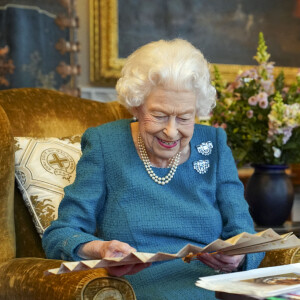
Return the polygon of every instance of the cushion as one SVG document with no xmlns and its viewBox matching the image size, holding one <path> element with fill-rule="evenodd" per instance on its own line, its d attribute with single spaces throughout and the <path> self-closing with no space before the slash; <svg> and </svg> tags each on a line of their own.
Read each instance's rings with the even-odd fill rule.
<svg viewBox="0 0 300 300">
<path fill-rule="evenodd" d="M 63 138 L 41 138 L 15 137 L 15 176 L 17 185 L 21 192 L 26 205 L 31 213 L 36 229 L 41 237 L 46 229 L 55 218 L 56 220 L 58 213 L 58 207 L 64 195 L 64 187 L 73 183 L 76 173 L 76 165 L 81 155 L 81 147 L 80 142 L 81 136 L 74 136 Z"/>
</svg>

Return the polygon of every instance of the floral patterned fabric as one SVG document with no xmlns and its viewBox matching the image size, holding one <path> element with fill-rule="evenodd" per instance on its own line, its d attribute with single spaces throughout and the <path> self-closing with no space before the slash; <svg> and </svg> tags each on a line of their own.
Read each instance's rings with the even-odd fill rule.
<svg viewBox="0 0 300 300">
<path fill-rule="evenodd" d="M 70 78 L 62 78 L 55 69 L 61 62 L 70 63 L 70 54 L 66 53 L 62 54 L 55 48 L 60 39 L 69 40 L 69 29 L 57 26 L 56 17 L 67 14 L 67 8 L 61 4 L 64 1 L 44 0 L 18 0 L 12 1 L 4 0 L 0 0 L 0 48 L 8 46 L 9 50 L 8 57 L 12 60 L 15 67 L 13 74 L 8 74 L 9 88 L 32 87 L 39 87 L 53 89 L 57 89 L 68 82 Z M 0 84 L 0 89 L 5 89 L 8 87 Z"/>
</svg>

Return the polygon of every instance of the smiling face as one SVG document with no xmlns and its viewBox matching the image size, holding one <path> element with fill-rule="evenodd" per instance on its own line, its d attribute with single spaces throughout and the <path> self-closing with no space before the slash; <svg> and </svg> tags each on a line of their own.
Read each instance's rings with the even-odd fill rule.
<svg viewBox="0 0 300 300">
<path fill-rule="evenodd" d="M 196 97 L 194 93 L 189 91 L 177 91 L 161 88 L 155 88 L 146 99 L 143 105 L 133 109 L 133 113 L 138 119 L 138 131 L 143 140 L 149 157 L 152 164 L 159 167 L 167 167 L 171 158 L 181 151 L 181 163 L 188 159 L 190 151 L 189 143 L 193 135 L 196 106 Z"/>
</svg>

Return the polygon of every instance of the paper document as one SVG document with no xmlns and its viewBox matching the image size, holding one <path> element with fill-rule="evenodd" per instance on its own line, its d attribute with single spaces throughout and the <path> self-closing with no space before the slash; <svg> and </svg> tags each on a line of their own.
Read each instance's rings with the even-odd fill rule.
<svg viewBox="0 0 300 300">
<path fill-rule="evenodd" d="M 298 247 L 300 246 L 300 241 L 296 236 L 291 233 L 280 235 L 275 232 L 271 229 L 266 230 L 255 234 L 250 234 L 245 232 L 235 236 L 225 241 L 218 239 L 204 247 L 201 247 L 189 244 L 185 246 L 175 254 L 166 253 L 160 252 L 154 253 L 134 252 L 124 257 L 109 257 L 99 260 L 87 260 L 72 262 L 63 262 L 60 267 L 60 268 L 48 270 L 46 274 L 58 274 L 89 269 L 98 268 L 117 266 L 131 264 L 165 261 L 182 258 L 186 261 L 193 260 L 197 254 L 206 253 L 215 253 L 219 251 L 227 255 L 235 255 L 268 251 L 271 250 Z"/>
<path fill-rule="evenodd" d="M 235 294 L 241 294 L 254 297 L 265 298 L 300 290 L 300 263 L 292 264 L 280 266 L 257 269 L 235 273 L 224 274 L 212 276 L 202 277 L 196 282 L 196 286 L 210 290 Z"/>
</svg>

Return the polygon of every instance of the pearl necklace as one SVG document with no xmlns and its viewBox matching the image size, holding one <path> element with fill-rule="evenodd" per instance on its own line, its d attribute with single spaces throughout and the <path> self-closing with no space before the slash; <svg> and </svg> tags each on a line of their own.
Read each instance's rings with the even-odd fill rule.
<svg viewBox="0 0 300 300">
<path fill-rule="evenodd" d="M 146 170 L 148 174 L 151 178 L 153 180 L 157 183 L 161 185 L 164 185 L 170 182 L 174 175 L 178 166 L 180 160 L 181 152 L 179 152 L 171 159 L 168 167 L 171 168 L 169 172 L 166 176 L 162 177 L 157 176 L 152 169 L 151 166 L 150 160 L 148 155 L 143 141 L 140 135 L 138 137 L 138 146 L 140 154 Z"/>
</svg>

